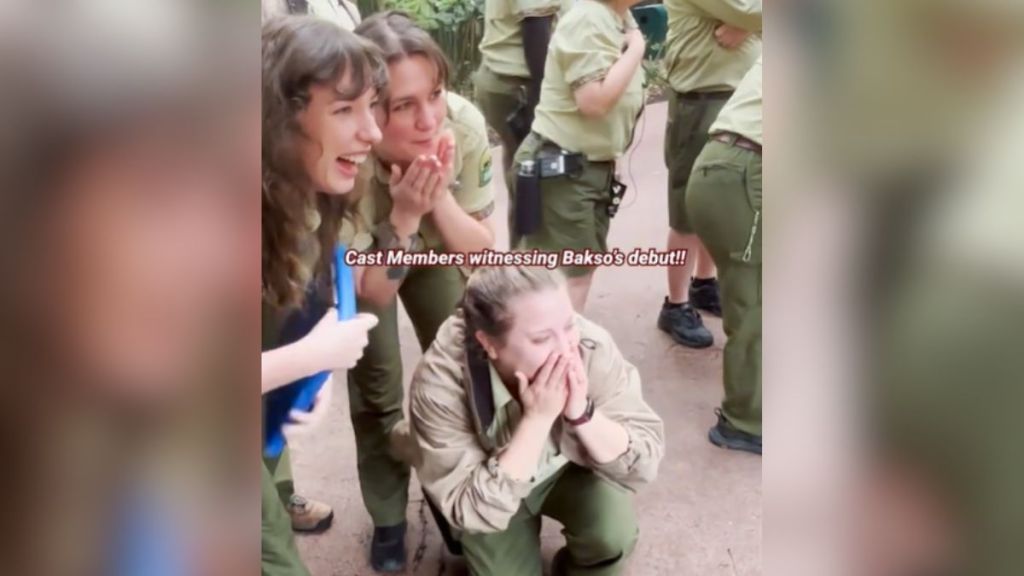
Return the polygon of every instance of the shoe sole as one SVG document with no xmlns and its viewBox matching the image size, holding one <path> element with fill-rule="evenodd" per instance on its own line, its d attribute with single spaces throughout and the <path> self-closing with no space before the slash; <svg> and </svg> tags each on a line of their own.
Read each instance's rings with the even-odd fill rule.
<svg viewBox="0 0 1024 576">
<path fill-rule="evenodd" d="M 741 451 L 758 455 L 762 455 L 762 448 L 752 443 L 743 441 L 732 441 L 727 439 L 719 433 L 717 427 L 712 427 L 708 433 L 708 438 L 711 443 L 718 447 L 737 451 Z"/>
<path fill-rule="evenodd" d="M 694 308 L 708 314 L 717 318 L 721 318 L 722 316 L 721 311 L 711 310 L 713 309 L 703 308 L 698 306 L 694 306 Z"/>
<path fill-rule="evenodd" d="M 676 343 L 688 348 L 697 349 L 702 349 L 710 347 L 714 343 L 713 338 L 711 341 L 704 343 L 693 343 L 695 342 L 685 340 L 669 328 L 663 325 L 659 319 L 657 326 L 661 331 L 669 335 Z"/>
<path fill-rule="evenodd" d="M 321 534 L 330 528 L 332 524 L 334 515 L 333 510 L 328 516 L 323 519 L 314 526 L 310 528 L 303 528 L 292 526 L 294 532 L 302 534 Z"/>
</svg>

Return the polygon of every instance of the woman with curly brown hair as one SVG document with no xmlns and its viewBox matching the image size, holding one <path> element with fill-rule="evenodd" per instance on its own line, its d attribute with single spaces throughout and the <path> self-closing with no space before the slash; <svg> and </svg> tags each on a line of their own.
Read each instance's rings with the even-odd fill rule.
<svg viewBox="0 0 1024 576">
<path fill-rule="evenodd" d="M 360 164 L 381 136 L 374 117 L 378 91 L 385 85 L 386 72 L 375 48 L 334 24 L 311 16 L 275 18 L 264 26 L 262 36 L 262 317 L 263 321 L 262 390 L 266 392 L 314 373 L 351 368 L 361 356 L 376 318 L 368 313 L 349 321 L 339 321 L 327 289 L 331 284 L 331 265 L 340 223 L 347 206 L 345 195 L 353 191 Z M 310 515 L 310 502 L 292 495 L 289 477 L 278 492 L 271 475 L 290 476 L 286 453 L 277 461 L 265 461 L 262 474 L 262 556 L 263 574 L 308 574 L 296 551 L 291 532 L 297 516 Z M 330 508 L 311 528 L 326 528 L 330 521 Z M 291 521 L 282 506 L 282 499 L 290 503 Z M 310 318 L 320 320 L 309 331 Z M 330 391 L 330 381 L 322 389 Z"/>
</svg>

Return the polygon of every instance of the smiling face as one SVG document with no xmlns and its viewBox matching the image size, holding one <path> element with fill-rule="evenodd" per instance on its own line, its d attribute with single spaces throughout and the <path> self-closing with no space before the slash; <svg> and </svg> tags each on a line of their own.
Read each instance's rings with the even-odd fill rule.
<svg viewBox="0 0 1024 576">
<path fill-rule="evenodd" d="M 377 118 L 384 137 L 375 148 L 381 158 L 387 162 L 407 165 L 420 155 L 436 153 L 441 136 L 447 111 L 444 85 L 436 65 L 425 56 L 414 55 L 389 64 L 389 96 L 386 110 L 378 109 Z"/>
<path fill-rule="evenodd" d="M 329 194 L 346 194 L 353 189 L 360 165 L 367 158 L 372 146 L 381 140 L 381 133 L 376 123 L 377 91 L 371 87 L 353 99 L 346 99 L 341 95 L 349 93 L 349 76 L 347 75 L 335 84 L 314 85 L 309 88 L 310 101 L 297 117 L 304 137 L 301 141 L 301 156 L 304 167 L 316 190 Z"/>
<path fill-rule="evenodd" d="M 515 382 L 515 372 L 521 372 L 532 379 L 551 353 L 578 354 L 580 338 L 573 307 L 567 290 L 563 284 L 557 287 L 523 293 L 510 299 L 506 308 L 511 316 L 511 325 L 502 338 L 489 337 L 478 330 L 477 337 L 505 382 Z"/>
</svg>

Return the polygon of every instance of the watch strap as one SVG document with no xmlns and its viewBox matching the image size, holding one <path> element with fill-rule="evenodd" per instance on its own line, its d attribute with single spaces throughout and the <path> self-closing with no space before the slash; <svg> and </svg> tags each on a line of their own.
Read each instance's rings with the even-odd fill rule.
<svg viewBox="0 0 1024 576">
<path fill-rule="evenodd" d="M 583 425 L 590 421 L 594 414 L 596 408 L 593 399 L 588 397 L 586 407 L 582 415 L 575 419 L 570 419 L 562 415 L 565 422 L 574 427 Z"/>
</svg>

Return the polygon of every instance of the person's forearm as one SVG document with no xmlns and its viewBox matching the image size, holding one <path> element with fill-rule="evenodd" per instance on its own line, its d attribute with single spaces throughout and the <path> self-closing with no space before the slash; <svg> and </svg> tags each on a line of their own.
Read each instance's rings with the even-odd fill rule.
<svg viewBox="0 0 1024 576">
<path fill-rule="evenodd" d="M 524 56 L 530 75 L 527 92 L 527 102 L 531 112 L 539 101 L 540 89 L 544 75 L 544 68 L 550 40 L 551 16 L 529 17 L 523 19 L 522 26 Z"/>
<path fill-rule="evenodd" d="M 450 252 L 477 252 L 494 247 L 494 234 L 486 222 L 476 219 L 465 213 L 449 193 L 437 203 L 431 213 L 431 217 L 441 235 L 446 249 Z"/>
<path fill-rule="evenodd" d="M 613 461 L 626 452 L 629 446 L 629 438 L 628 433 L 622 425 L 610 419 L 596 410 L 592 419 L 588 422 L 575 428 L 576 434 L 592 460 L 600 465 Z"/>
<path fill-rule="evenodd" d="M 516 480 L 526 480 L 530 478 L 536 473 L 544 446 L 550 432 L 552 422 L 533 416 L 527 415 L 522 418 L 506 448 L 498 457 L 498 464 L 509 476 Z"/>
<path fill-rule="evenodd" d="M 285 385 L 317 372 L 315 368 L 309 366 L 302 349 L 302 341 L 300 341 L 261 353 L 261 373 L 262 393 L 266 393 Z"/>
<path fill-rule="evenodd" d="M 404 275 L 396 277 L 395 273 L 389 273 L 392 267 L 384 266 L 371 266 L 363 268 L 356 289 L 359 297 L 379 308 L 384 308 L 392 302 L 401 286 Z M 388 220 L 400 242 L 400 248 L 408 248 L 410 244 L 409 238 L 418 232 L 420 222 L 420 218 L 405 215 L 398 211 L 393 210 Z"/>
<path fill-rule="evenodd" d="M 594 91 L 584 102 L 577 102 L 584 115 L 598 117 L 608 114 L 624 94 L 642 62 L 644 50 L 640 44 L 632 44 L 608 70 L 603 79 L 595 82 L 593 89 L 585 85 L 579 89 Z"/>
</svg>

